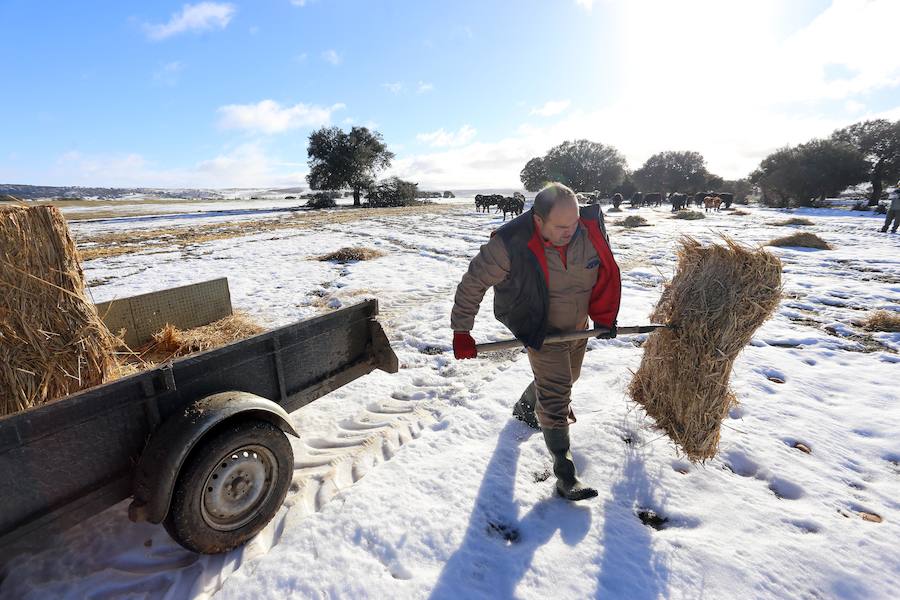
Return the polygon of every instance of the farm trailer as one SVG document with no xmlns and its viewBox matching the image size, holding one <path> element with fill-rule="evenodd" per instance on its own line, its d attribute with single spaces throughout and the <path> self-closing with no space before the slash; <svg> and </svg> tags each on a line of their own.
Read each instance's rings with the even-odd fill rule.
<svg viewBox="0 0 900 600">
<path fill-rule="evenodd" d="M 299 436 L 290 421 L 289 413 L 376 369 L 395 374 L 399 364 L 376 317 L 378 301 L 371 300 L 264 333 L 217 349 L 196 354 L 0 419 L 0 565 L 18 553 L 51 545 L 55 535 L 130 496 L 129 519 L 163 524 L 171 536 L 184 547 L 202 553 L 223 552 L 243 544 L 265 526 L 280 508 L 291 482 L 294 455 L 287 435 Z"/>
</svg>

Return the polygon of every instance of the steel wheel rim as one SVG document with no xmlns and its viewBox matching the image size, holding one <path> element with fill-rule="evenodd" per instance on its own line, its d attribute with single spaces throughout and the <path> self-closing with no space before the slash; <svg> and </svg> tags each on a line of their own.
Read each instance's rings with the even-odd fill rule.
<svg viewBox="0 0 900 600">
<path fill-rule="evenodd" d="M 273 480 L 276 474 L 277 462 L 273 453 L 267 448 L 257 445 L 247 445 L 236 449 L 221 457 L 207 477 L 201 493 L 200 506 L 203 520 L 211 528 L 220 531 L 232 531 L 245 525 L 256 516 L 259 508 L 264 505 L 274 492 Z"/>
</svg>

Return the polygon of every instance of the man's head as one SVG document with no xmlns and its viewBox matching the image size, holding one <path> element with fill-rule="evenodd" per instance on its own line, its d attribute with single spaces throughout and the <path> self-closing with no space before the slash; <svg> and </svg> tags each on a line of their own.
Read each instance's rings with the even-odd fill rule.
<svg viewBox="0 0 900 600">
<path fill-rule="evenodd" d="M 575 193 L 572 189 L 560 183 L 551 183 L 546 186 L 536 195 L 533 207 L 535 225 L 543 239 L 555 246 L 562 246 L 568 244 L 577 229 L 579 218 L 579 210 Z"/>
</svg>

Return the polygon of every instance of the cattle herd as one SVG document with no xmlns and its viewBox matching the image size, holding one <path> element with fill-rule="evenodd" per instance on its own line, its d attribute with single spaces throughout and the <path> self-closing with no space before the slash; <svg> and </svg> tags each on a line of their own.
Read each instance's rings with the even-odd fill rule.
<svg viewBox="0 0 900 600">
<path fill-rule="evenodd" d="M 690 208 L 692 203 L 698 207 L 703 206 L 705 212 L 711 211 L 719 211 L 723 204 L 725 209 L 729 209 L 734 200 L 734 194 L 727 192 L 710 192 L 687 193 L 673 192 L 667 194 L 663 192 L 634 192 L 628 201 L 631 208 L 648 207 L 658 207 L 666 203 L 670 204 L 672 212 Z M 496 206 L 495 213 L 502 211 L 505 219 L 507 214 L 520 215 L 524 211 L 525 197 L 521 193 L 515 192 L 512 197 L 505 197 L 499 194 L 491 195 L 475 195 L 475 209 L 480 212 L 488 212 L 491 206 Z M 625 201 L 621 193 L 616 193 L 610 198 L 606 198 L 601 192 L 578 192 L 577 197 L 580 204 L 599 204 L 610 203 L 616 208 Z"/>
<path fill-rule="evenodd" d="M 497 194 L 491 195 L 483 195 L 479 194 L 475 196 L 475 207 L 477 212 L 488 212 L 491 206 L 496 206 L 495 213 L 502 211 L 504 222 L 508 213 L 515 215 L 521 215 L 524 210 L 525 198 L 523 194 L 516 192 L 510 197 Z"/>
</svg>

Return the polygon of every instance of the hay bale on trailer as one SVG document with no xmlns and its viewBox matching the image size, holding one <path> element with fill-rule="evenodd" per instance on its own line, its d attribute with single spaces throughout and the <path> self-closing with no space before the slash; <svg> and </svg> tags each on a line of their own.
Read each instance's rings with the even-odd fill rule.
<svg viewBox="0 0 900 600">
<path fill-rule="evenodd" d="M 61 212 L 53 206 L 21 207 L 0 207 L 0 343 L 0 416 L 20 411 L 104 382 L 115 367 L 115 339 L 103 324 L 90 300 L 86 297 L 84 277 L 75 245 Z"/>
<path fill-rule="evenodd" d="M 724 236 L 723 243 L 704 247 L 697 240 L 686 236 L 681 240 L 675 277 L 665 289 L 651 317 L 652 322 L 670 325 L 651 334 L 644 346 L 644 357 L 629 387 L 629 394 L 692 461 L 703 461 L 714 456 L 718 447 L 720 425 L 737 401 L 729 386 L 732 365 L 739 352 L 748 344 L 754 331 L 775 311 L 781 296 L 781 262 L 776 256 L 762 249 L 749 249 Z"/>
</svg>

